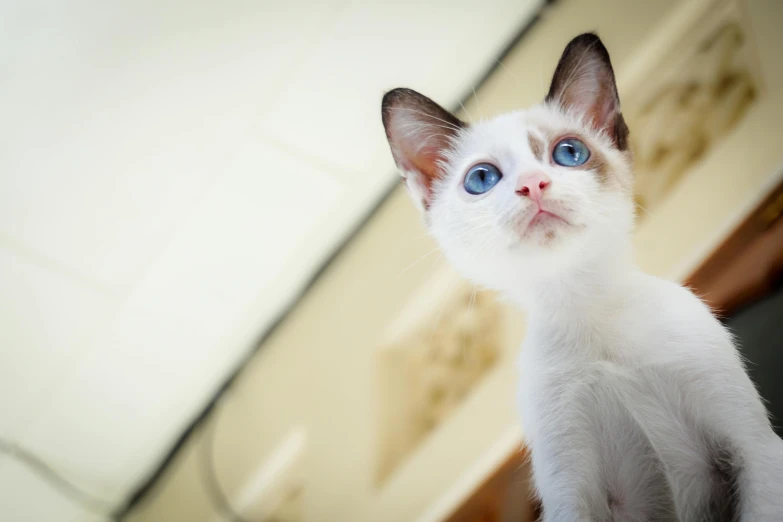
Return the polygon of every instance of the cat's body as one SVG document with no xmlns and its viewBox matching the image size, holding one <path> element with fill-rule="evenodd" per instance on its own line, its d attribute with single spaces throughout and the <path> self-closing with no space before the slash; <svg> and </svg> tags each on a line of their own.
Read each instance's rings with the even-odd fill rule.
<svg viewBox="0 0 783 522">
<path fill-rule="evenodd" d="M 501 291 L 528 310 L 528 331 L 520 360 L 520 406 L 526 438 L 532 454 L 534 481 L 543 504 L 545 521 L 783 521 L 783 442 L 772 432 L 764 407 L 745 371 L 729 334 L 700 300 L 681 286 L 643 274 L 631 262 L 630 239 L 633 223 L 631 159 L 627 147 L 628 130 L 623 120 L 608 54 L 596 35 L 581 35 L 566 48 L 544 105 L 468 126 L 425 97 L 406 89 L 393 90 L 384 97 L 383 117 L 393 154 L 431 231 L 452 263 L 473 281 Z"/>
<path fill-rule="evenodd" d="M 613 285 L 591 295 L 568 295 L 568 302 L 530 309 L 530 328 L 520 360 L 520 404 L 532 451 L 535 477 L 549 520 L 730 521 L 739 515 L 740 495 L 751 474 L 769 477 L 755 482 L 756 507 L 763 507 L 762 497 L 778 511 L 746 516 L 745 520 L 778 520 L 781 512 L 778 498 L 783 466 L 779 439 L 769 430 L 765 412 L 743 370 L 729 336 L 701 302 L 683 287 L 633 271 L 612 273 Z"/>
</svg>

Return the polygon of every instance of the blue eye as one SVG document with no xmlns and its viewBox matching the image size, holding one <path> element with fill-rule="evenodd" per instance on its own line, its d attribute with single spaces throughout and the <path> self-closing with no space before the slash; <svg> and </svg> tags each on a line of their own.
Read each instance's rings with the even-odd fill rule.
<svg viewBox="0 0 783 522">
<path fill-rule="evenodd" d="M 552 154 L 552 159 L 556 164 L 567 167 L 575 167 L 583 165 L 590 158 L 590 151 L 584 143 L 575 138 L 567 138 L 560 141 L 554 148 Z"/>
<path fill-rule="evenodd" d="M 477 195 L 485 193 L 494 187 L 500 181 L 502 175 L 498 168 L 491 164 L 487 163 L 481 163 L 471 168 L 466 175 L 464 182 L 465 191 L 473 195 Z"/>
</svg>

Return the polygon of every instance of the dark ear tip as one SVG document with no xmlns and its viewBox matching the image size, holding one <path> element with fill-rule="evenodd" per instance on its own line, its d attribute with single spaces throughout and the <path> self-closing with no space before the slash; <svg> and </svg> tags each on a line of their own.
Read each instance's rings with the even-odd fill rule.
<svg viewBox="0 0 783 522">
<path fill-rule="evenodd" d="M 571 43 L 577 43 L 590 44 L 601 43 L 601 39 L 596 32 L 590 31 L 591 32 L 586 32 L 579 35 L 575 37 L 571 40 Z"/>
<path fill-rule="evenodd" d="M 416 118 L 420 121 L 431 125 L 435 123 L 450 125 L 456 129 L 466 126 L 461 120 L 429 98 L 409 88 L 397 88 L 385 93 L 382 100 L 381 109 L 382 122 L 386 131 L 387 138 L 392 139 L 392 114 L 398 110 L 405 110 L 417 114 Z"/>
<path fill-rule="evenodd" d="M 385 93 L 382 99 L 382 108 L 391 105 L 396 99 L 400 97 L 406 93 L 406 91 L 410 91 L 410 89 L 404 88 L 395 88 Z"/>
<path fill-rule="evenodd" d="M 382 117 L 385 125 L 387 122 L 388 114 L 390 109 L 397 105 L 400 100 L 417 96 L 421 96 L 417 92 L 412 90 L 413 89 L 399 87 L 391 90 L 385 93 L 382 99 L 381 108 Z"/>
<path fill-rule="evenodd" d="M 406 98 L 421 98 L 424 96 L 413 90 L 408 88 L 400 87 L 391 90 L 385 93 L 382 99 L 382 109 L 393 106 L 400 100 Z"/>
<path fill-rule="evenodd" d="M 381 110 L 383 122 L 386 127 L 388 123 L 389 116 L 393 109 L 403 106 L 416 107 L 418 111 L 425 115 L 446 121 L 458 127 L 463 127 L 465 124 L 448 111 L 429 98 L 412 89 L 400 87 L 390 90 L 384 94 L 381 105 Z"/>
<path fill-rule="evenodd" d="M 568 44 L 563 54 L 565 55 L 570 51 L 581 50 L 585 51 L 588 50 L 596 53 L 602 56 L 603 58 L 608 59 L 609 55 L 608 51 L 599 36 L 594 32 L 586 32 L 574 37 Z"/>
</svg>

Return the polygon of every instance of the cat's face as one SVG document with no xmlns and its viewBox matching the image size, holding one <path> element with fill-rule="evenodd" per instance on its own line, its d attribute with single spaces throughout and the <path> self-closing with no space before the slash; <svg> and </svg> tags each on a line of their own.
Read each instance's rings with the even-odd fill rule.
<svg viewBox="0 0 783 522">
<path fill-rule="evenodd" d="M 566 49 L 556 71 L 547 100 L 539 106 L 468 126 L 427 98 L 408 89 L 397 89 L 384 96 L 383 116 L 392 151 L 412 196 L 424 213 L 428 229 L 435 236 L 449 259 L 468 277 L 484 285 L 501 290 L 528 278 L 551 275 L 587 256 L 611 255 L 611 249 L 627 239 L 633 223 L 632 181 L 627 146 L 627 129 L 622 118 L 609 57 L 597 36 L 590 34 L 575 38 Z"/>
</svg>

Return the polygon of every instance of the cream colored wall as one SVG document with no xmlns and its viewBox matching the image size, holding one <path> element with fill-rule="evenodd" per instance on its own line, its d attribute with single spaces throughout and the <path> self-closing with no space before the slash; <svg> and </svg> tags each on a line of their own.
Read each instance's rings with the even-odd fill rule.
<svg viewBox="0 0 783 522">
<path fill-rule="evenodd" d="M 373 485 L 376 459 L 376 398 L 374 394 L 374 358 L 384 336 L 428 280 L 449 270 L 436 253 L 418 261 L 436 248 L 423 229 L 416 212 L 401 189 L 397 189 L 247 367 L 236 384 L 205 425 L 214 431 L 214 462 L 221 485 L 232 501 L 293 428 L 302 427 L 307 440 L 299 468 L 302 479 L 302 521 L 400 521 L 441 519 L 521 438 L 514 409 L 516 343 L 510 340 L 503 360 L 469 397 L 462 407 L 420 445 L 379 490 Z M 783 157 L 774 141 L 780 135 L 783 77 L 775 51 L 781 48 L 776 23 L 783 17 L 780 1 L 750 1 L 753 28 L 757 31 L 759 53 L 767 68 L 766 97 L 756 105 L 737 131 L 687 177 L 655 213 L 644 220 L 635 237 L 639 263 L 653 273 L 674 278 L 684 277 L 775 178 Z M 665 48 L 666 36 L 653 35 L 684 1 L 630 2 L 623 0 L 561 1 L 504 62 L 504 66 L 465 107 L 471 117 L 486 116 L 539 101 L 557 58 L 567 40 L 580 31 L 598 29 L 613 54 L 620 84 L 631 83 L 633 57 L 654 55 Z M 147 503 L 132 518 L 133 522 L 219 520 L 203 486 L 204 433 L 195 433 Z M 523 335 L 523 315 L 513 311 L 510 339 Z M 258 504 L 246 514 L 260 513 Z"/>
<path fill-rule="evenodd" d="M 783 176 L 783 152 L 778 144 L 783 133 L 783 62 L 780 58 L 783 41 L 779 28 L 783 20 L 783 3 L 772 0 L 751 0 L 744 3 L 748 26 L 752 29 L 761 73 L 761 94 L 734 131 L 721 141 L 720 145 L 691 170 L 662 203 L 652 219 L 644 220 L 637 229 L 635 243 L 638 263 L 647 271 L 671 279 L 684 279 L 710 253 L 731 230 Z M 659 45 L 668 52 L 677 52 L 666 45 L 665 32 Z"/>
</svg>

